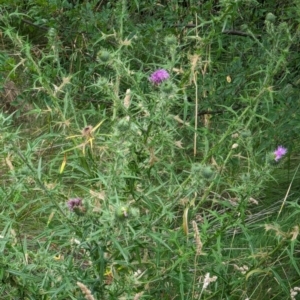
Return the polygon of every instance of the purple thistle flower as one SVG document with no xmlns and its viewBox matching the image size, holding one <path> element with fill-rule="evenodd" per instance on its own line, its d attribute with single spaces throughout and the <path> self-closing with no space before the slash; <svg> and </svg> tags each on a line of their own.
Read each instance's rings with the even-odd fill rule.
<svg viewBox="0 0 300 300">
<path fill-rule="evenodd" d="M 166 80 L 170 77 L 169 73 L 165 70 L 164 69 L 160 69 L 151 74 L 150 78 L 149 79 L 152 83 L 156 84 L 160 84 L 162 82 Z"/>
<path fill-rule="evenodd" d="M 287 152 L 287 149 L 282 146 L 278 146 L 276 150 L 274 152 L 275 157 L 275 161 L 277 161 L 283 157 Z"/>
<path fill-rule="evenodd" d="M 73 199 L 69 199 L 69 202 L 68 200 L 67 205 L 70 211 L 72 211 L 76 208 L 82 207 L 82 199 L 78 198 L 71 198 Z"/>
</svg>

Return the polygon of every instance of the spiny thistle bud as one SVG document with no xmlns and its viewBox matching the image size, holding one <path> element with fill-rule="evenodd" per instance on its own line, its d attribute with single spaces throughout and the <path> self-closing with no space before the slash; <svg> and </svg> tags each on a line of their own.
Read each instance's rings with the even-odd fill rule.
<svg viewBox="0 0 300 300">
<path fill-rule="evenodd" d="M 267 164 L 272 165 L 276 165 L 275 156 L 273 152 L 270 152 L 266 154 L 266 160 Z"/>
<path fill-rule="evenodd" d="M 202 176 L 206 179 L 210 179 L 213 178 L 213 177 L 215 173 L 211 168 L 210 166 L 204 166 L 201 171 Z"/>
<path fill-rule="evenodd" d="M 171 36 L 166 36 L 164 41 L 167 46 L 173 46 L 177 44 L 177 38 L 173 35 L 169 35 Z"/>
<path fill-rule="evenodd" d="M 110 84 L 107 78 L 103 77 L 99 77 L 95 85 L 98 89 L 105 93 L 109 93 L 108 92 L 110 89 Z"/>
<path fill-rule="evenodd" d="M 132 207 L 131 207 L 129 211 L 129 215 L 133 217 L 134 218 L 138 218 L 140 215 L 140 210 L 138 208 Z"/>
<path fill-rule="evenodd" d="M 266 17 L 266 21 L 273 23 L 276 21 L 276 16 L 272 13 L 268 12 L 270 13 L 267 13 Z"/>
<path fill-rule="evenodd" d="M 108 78 L 103 77 L 99 77 L 101 78 L 98 78 L 97 85 L 100 87 L 106 87 L 109 83 L 107 79 Z"/>
<path fill-rule="evenodd" d="M 48 30 L 48 34 L 47 35 L 50 43 L 52 44 L 54 41 L 57 35 L 57 32 L 55 28 L 51 28 Z"/>
<path fill-rule="evenodd" d="M 200 172 L 202 168 L 202 165 L 199 163 L 194 163 L 191 168 L 191 173 L 195 175 L 199 175 Z"/>
<path fill-rule="evenodd" d="M 246 24 L 242 24 L 240 27 L 242 31 L 247 31 L 248 29 L 248 25 Z"/>
<path fill-rule="evenodd" d="M 167 94 L 168 94 L 172 93 L 173 89 L 173 85 L 170 83 L 166 83 L 168 84 L 164 84 L 162 87 L 162 91 Z"/>
<path fill-rule="evenodd" d="M 240 134 L 242 138 L 247 138 L 251 136 L 251 131 L 249 130 L 245 130 L 240 133 Z"/>
<path fill-rule="evenodd" d="M 98 52 L 97 57 L 102 63 L 106 63 L 110 60 L 111 56 L 111 54 L 106 50 L 102 50 Z"/>
<path fill-rule="evenodd" d="M 170 82 L 166 82 L 161 85 L 161 90 L 164 95 L 169 98 L 170 98 L 176 94 L 177 90 L 176 86 Z"/>
<path fill-rule="evenodd" d="M 251 177 L 249 173 L 245 173 L 240 176 L 240 177 L 243 182 L 248 183 L 251 181 Z"/>
<path fill-rule="evenodd" d="M 122 221 L 126 220 L 129 216 L 129 212 L 128 207 L 124 205 L 121 205 L 116 208 L 115 215 L 118 220 Z"/>
<path fill-rule="evenodd" d="M 191 173 L 199 179 L 199 178 L 203 178 L 207 180 L 214 178 L 215 172 L 210 166 L 201 165 L 200 163 L 195 163 L 192 165 L 191 172 Z"/>
<path fill-rule="evenodd" d="M 132 207 L 126 204 L 121 204 L 117 206 L 115 210 L 115 216 L 117 220 L 122 221 L 123 221 L 130 218 L 138 218 L 140 214 L 140 212 L 138 208 Z"/>
<path fill-rule="evenodd" d="M 281 22 L 278 26 L 278 31 L 281 32 L 285 33 L 289 33 L 289 31 L 287 22 Z"/>
</svg>

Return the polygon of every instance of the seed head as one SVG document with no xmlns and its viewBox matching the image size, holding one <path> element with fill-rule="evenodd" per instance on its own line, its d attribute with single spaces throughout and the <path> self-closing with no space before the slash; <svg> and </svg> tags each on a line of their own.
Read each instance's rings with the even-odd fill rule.
<svg viewBox="0 0 300 300">
<path fill-rule="evenodd" d="M 92 294 L 90 290 L 89 290 L 87 286 L 80 282 L 77 282 L 78 287 L 80 288 L 82 292 L 85 296 L 85 299 L 88 300 L 95 300 L 95 299 Z"/>
</svg>

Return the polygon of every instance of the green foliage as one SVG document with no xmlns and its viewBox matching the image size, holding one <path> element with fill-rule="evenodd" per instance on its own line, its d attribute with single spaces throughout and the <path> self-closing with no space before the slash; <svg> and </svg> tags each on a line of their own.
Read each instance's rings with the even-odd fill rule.
<svg viewBox="0 0 300 300">
<path fill-rule="evenodd" d="M 300 8 L 292 1 L 275 2 L 239 1 L 179 1 L 22 1 L 3 1 L 0 20 L 1 36 L 0 75 L 2 106 L 0 117 L 1 196 L 0 259 L 1 299 L 89 299 L 89 292 L 96 299 L 285 299 L 291 297 L 299 285 L 299 273 L 297 251 L 299 228 L 299 191 L 295 188 L 299 180 L 297 155 L 294 150 L 299 144 L 298 60 Z M 152 72 L 164 68 L 171 76 L 162 82 L 152 83 L 149 79 Z M 288 154 L 276 162 L 274 151 L 280 144 L 288 149 Z"/>
</svg>

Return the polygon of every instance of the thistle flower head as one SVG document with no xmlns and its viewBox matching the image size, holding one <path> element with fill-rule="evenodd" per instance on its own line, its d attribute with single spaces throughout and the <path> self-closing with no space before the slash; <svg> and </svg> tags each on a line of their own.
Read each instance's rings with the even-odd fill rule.
<svg viewBox="0 0 300 300">
<path fill-rule="evenodd" d="M 166 80 L 170 77 L 169 73 L 164 69 L 160 69 L 151 74 L 150 78 L 149 79 L 152 83 L 156 84 L 160 84 L 162 82 Z"/>
<path fill-rule="evenodd" d="M 287 149 L 282 146 L 278 146 L 276 150 L 274 151 L 275 159 L 276 162 L 280 160 L 287 152 Z"/>
<path fill-rule="evenodd" d="M 79 216 L 85 215 L 86 209 L 84 206 L 81 198 L 73 198 L 68 200 L 67 205 L 69 209 L 69 210 L 73 212 Z"/>
<path fill-rule="evenodd" d="M 70 211 L 73 211 L 74 209 L 74 208 L 82 206 L 82 199 L 80 198 L 71 198 L 73 199 L 69 199 L 69 202 L 68 200 L 67 205 Z"/>
</svg>

